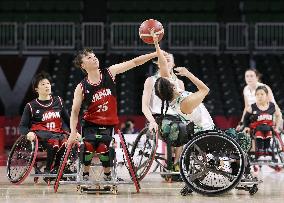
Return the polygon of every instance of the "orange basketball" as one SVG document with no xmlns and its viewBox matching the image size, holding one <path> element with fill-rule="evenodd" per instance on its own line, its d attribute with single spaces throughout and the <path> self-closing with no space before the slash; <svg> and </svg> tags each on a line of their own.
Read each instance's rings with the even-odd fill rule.
<svg viewBox="0 0 284 203">
<path fill-rule="evenodd" d="M 155 32 L 158 36 L 159 41 L 163 38 L 164 32 L 164 30 L 162 25 L 159 21 L 152 19 L 151 19 L 144 21 L 140 26 L 139 31 L 139 35 L 142 40 L 146 43 L 149 44 L 154 44 L 153 39 L 150 33 L 150 31 L 153 27 Z"/>
</svg>

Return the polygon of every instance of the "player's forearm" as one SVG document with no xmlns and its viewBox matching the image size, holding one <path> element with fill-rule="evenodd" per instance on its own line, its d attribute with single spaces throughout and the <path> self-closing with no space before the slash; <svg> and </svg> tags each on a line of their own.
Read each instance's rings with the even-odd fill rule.
<svg viewBox="0 0 284 203">
<path fill-rule="evenodd" d="M 156 52 L 152 52 L 154 53 L 151 53 L 143 55 L 140 56 L 135 58 L 132 60 L 135 64 L 135 66 L 137 66 L 141 65 L 154 58 L 157 57 L 157 53 Z"/>
<path fill-rule="evenodd" d="M 142 107 L 142 111 L 145 116 L 149 122 L 154 122 L 155 120 L 155 119 L 152 114 L 152 113 L 149 108 L 149 107 L 144 106 L 143 104 Z"/>
<path fill-rule="evenodd" d="M 71 133 L 76 133 L 77 131 L 78 118 L 79 112 L 75 111 L 72 110 L 70 120 L 70 125 Z"/>
</svg>

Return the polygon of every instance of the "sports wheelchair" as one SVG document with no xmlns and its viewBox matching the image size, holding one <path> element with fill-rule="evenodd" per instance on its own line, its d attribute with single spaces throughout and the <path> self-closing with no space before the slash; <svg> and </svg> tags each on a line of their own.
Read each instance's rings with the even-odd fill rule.
<svg viewBox="0 0 284 203">
<path fill-rule="evenodd" d="M 120 184 L 134 184 L 136 191 L 139 192 L 140 188 L 139 182 L 137 178 L 136 173 L 134 170 L 133 163 L 124 138 L 123 134 L 119 131 L 118 131 L 121 147 L 123 151 L 123 157 L 125 165 L 131 177 L 131 181 L 125 181 L 117 176 L 119 171 L 117 169 L 119 164 L 117 160 L 115 146 L 116 148 L 116 142 L 114 138 L 108 150 L 109 150 L 111 172 L 112 180 L 110 181 L 106 181 L 102 180 L 101 176 L 102 172 L 100 163 L 93 163 L 95 162 L 94 158 L 91 166 L 91 170 L 93 174 L 92 180 L 87 181 L 83 180 L 83 162 L 82 157 L 84 157 L 84 147 L 87 147 L 89 144 L 83 140 L 67 147 L 61 161 L 59 169 L 56 178 L 54 186 L 54 192 L 57 192 L 60 185 L 67 184 L 72 184 L 77 185 L 77 191 L 80 193 L 95 193 L 110 192 L 117 195 L 118 191 L 117 186 Z M 61 178 L 65 176 L 65 170 L 69 168 L 70 162 L 74 162 L 77 173 L 76 179 L 72 181 L 67 181 Z M 101 153 L 96 149 L 90 153 L 97 154 Z"/>
<path fill-rule="evenodd" d="M 261 125 L 255 128 L 251 129 L 250 134 L 252 138 L 253 142 L 253 146 L 248 154 L 250 159 L 250 164 L 255 166 L 257 165 L 261 167 L 261 166 L 266 165 L 276 170 L 276 171 L 280 171 L 284 166 L 284 134 L 276 132 L 273 127 L 265 124 L 261 124 Z M 263 151 L 263 149 L 260 151 L 259 147 L 256 140 L 256 132 L 257 130 L 261 131 L 264 133 L 271 132 L 272 137 L 268 140 L 267 145 Z M 265 157 L 265 159 L 261 159 L 261 157 Z M 257 170 L 256 166 L 255 168 L 254 166 L 255 170 Z M 261 141 L 264 142 L 264 140 Z"/>
<path fill-rule="evenodd" d="M 22 134 L 17 140 L 13 146 L 8 157 L 7 164 L 7 176 L 10 182 L 16 184 L 20 184 L 29 176 L 34 178 L 34 183 L 38 183 L 40 177 L 43 177 L 44 181 L 49 185 L 50 185 L 51 180 L 55 180 L 56 174 L 49 173 L 45 173 L 41 170 L 45 165 L 46 160 L 47 156 L 46 150 L 39 141 L 37 135 L 33 141 L 28 140 L 26 136 Z M 65 178 L 72 178 L 76 177 L 76 171 L 71 170 L 72 166 L 70 164 L 70 169 L 68 169 L 68 174 L 65 175 Z M 65 145 L 64 144 L 59 147 L 56 153 L 63 152 Z M 33 168 L 35 173 L 31 173 Z M 57 153 L 55 156 L 56 157 Z"/>
<path fill-rule="evenodd" d="M 247 145 L 247 137 L 243 137 L 239 140 L 237 136 L 231 136 L 230 134 L 220 130 L 208 130 L 190 134 L 190 131 L 183 136 L 187 139 L 187 143 L 184 147 L 180 159 L 180 174 L 186 186 L 180 191 L 181 195 L 187 195 L 193 191 L 205 195 L 216 195 L 224 193 L 234 188 L 246 190 L 252 195 L 258 191 L 258 184 L 261 182 L 256 178 L 252 177 L 250 170 L 250 166 L 248 157 L 246 153 L 250 146 Z M 161 133 L 154 133 L 149 131 L 146 126 L 139 134 L 132 147 L 132 153 L 135 169 L 137 171 L 138 179 L 142 180 L 146 175 L 150 169 L 154 160 L 157 164 L 154 170 L 155 171 L 159 166 L 162 173 L 164 168 L 163 161 L 167 162 L 167 159 L 163 158 L 163 154 L 156 153 L 158 138 Z M 244 149 L 243 150 L 237 141 L 242 144 Z"/>
</svg>

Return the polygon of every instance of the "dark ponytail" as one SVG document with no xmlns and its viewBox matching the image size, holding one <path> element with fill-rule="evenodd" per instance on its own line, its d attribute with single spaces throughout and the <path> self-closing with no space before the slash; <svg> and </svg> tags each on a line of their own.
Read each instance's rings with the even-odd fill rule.
<svg viewBox="0 0 284 203">
<path fill-rule="evenodd" d="M 168 79 L 161 77 L 157 79 L 155 83 L 155 94 L 160 98 L 162 102 L 161 109 L 161 114 L 162 118 L 160 118 L 158 122 L 161 122 L 164 117 L 166 114 L 168 110 L 169 106 L 169 102 L 173 100 L 174 92 L 174 86 Z M 164 114 L 164 111 L 165 105 L 164 105 L 166 102 L 166 109 Z"/>
</svg>

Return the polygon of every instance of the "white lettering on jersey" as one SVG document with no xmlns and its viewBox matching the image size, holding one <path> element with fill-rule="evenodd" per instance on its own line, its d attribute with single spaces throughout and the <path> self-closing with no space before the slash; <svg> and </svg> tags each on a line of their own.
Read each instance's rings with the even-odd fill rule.
<svg viewBox="0 0 284 203">
<path fill-rule="evenodd" d="M 263 115 L 259 115 L 257 121 L 268 120 L 272 120 L 273 119 L 272 115 L 266 114 L 261 114 Z"/>
<path fill-rule="evenodd" d="M 48 120 L 52 118 L 60 118 L 60 113 L 58 112 L 49 112 L 44 114 L 43 113 L 42 121 L 44 121 Z"/>
<path fill-rule="evenodd" d="M 111 90 L 109 89 L 103 89 L 103 90 L 96 92 L 93 96 L 92 102 L 95 102 L 103 98 L 104 97 L 111 95 Z"/>
</svg>

